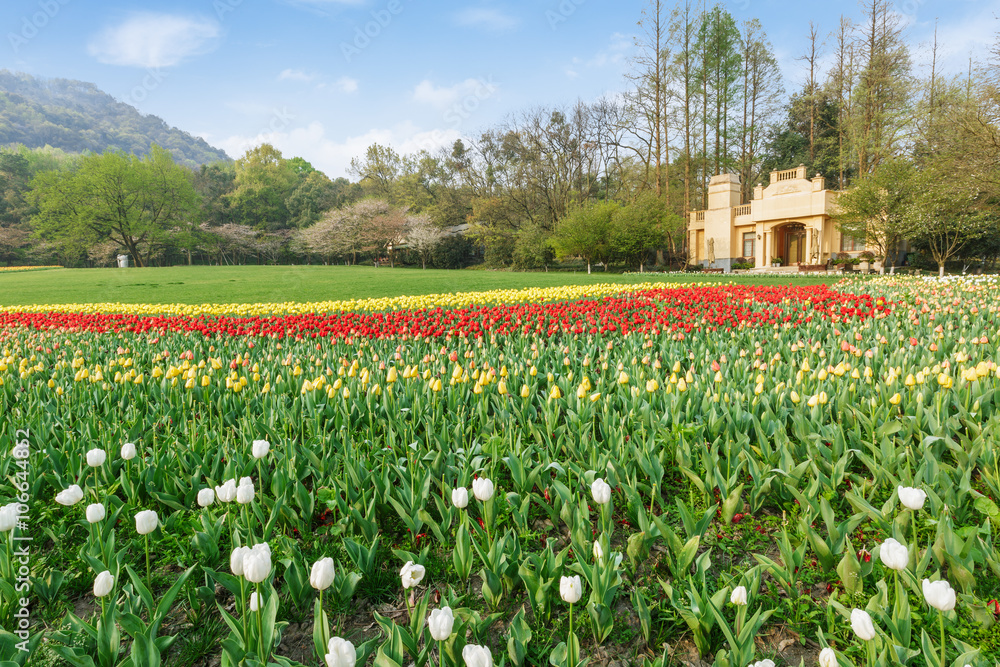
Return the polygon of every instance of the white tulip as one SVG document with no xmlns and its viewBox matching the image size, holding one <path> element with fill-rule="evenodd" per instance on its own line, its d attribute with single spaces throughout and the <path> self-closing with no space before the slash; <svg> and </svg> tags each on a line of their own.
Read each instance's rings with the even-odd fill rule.
<svg viewBox="0 0 1000 667">
<path fill-rule="evenodd" d="M 221 502 L 226 503 L 231 502 L 236 499 L 237 492 L 236 479 L 229 479 L 221 486 L 215 487 L 215 492 L 217 499 Z"/>
<path fill-rule="evenodd" d="M 743 606 L 747 605 L 747 589 L 743 585 L 735 587 L 730 597 L 730 602 L 734 605 L 739 606 Z"/>
<path fill-rule="evenodd" d="M 452 610 L 446 606 L 431 611 L 427 622 L 432 638 L 437 641 L 445 641 L 451 636 L 455 619 Z"/>
<path fill-rule="evenodd" d="M 819 654 L 818 661 L 820 667 L 838 667 L 838 660 L 835 653 L 831 648 L 828 647 L 821 650 Z"/>
<path fill-rule="evenodd" d="M 473 480 L 472 485 L 473 494 L 480 502 L 485 502 L 491 499 L 494 494 L 494 485 L 492 481 L 483 477 Z"/>
<path fill-rule="evenodd" d="M 272 567 L 270 547 L 265 543 L 255 545 L 244 555 L 243 564 L 243 575 L 250 583 L 260 583 L 264 581 L 271 572 Z"/>
<path fill-rule="evenodd" d="M 335 579 L 335 570 L 333 558 L 327 557 L 315 562 L 311 568 L 310 581 L 310 585 L 315 589 L 321 591 L 330 587 Z"/>
<path fill-rule="evenodd" d="M 255 591 L 250 595 L 249 606 L 250 611 L 255 612 L 259 611 L 260 607 L 260 599 L 257 592 Z"/>
<path fill-rule="evenodd" d="M 922 585 L 923 594 L 928 605 L 943 612 L 953 610 L 956 605 L 956 594 L 947 580 L 932 581 L 923 578 Z"/>
<path fill-rule="evenodd" d="M 134 443 L 127 442 L 123 444 L 120 451 L 120 455 L 122 459 L 127 460 L 133 460 L 136 456 L 136 447 Z"/>
<path fill-rule="evenodd" d="M 211 487 L 202 489 L 198 492 L 197 499 L 198 505 L 203 508 L 212 505 L 215 500 L 215 493 Z"/>
<path fill-rule="evenodd" d="M 103 504 L 97 503 L 91 504 L 86 508 L 86 517 L 88 522 L 93 524 L 104 520 L 106 516 L 106 510 Z"/>
<path fill-rule="evenodd" d="M 769 659 L 766 659 L 752 663 L 751 667 L 775 667 L 775 663 Z"/>
<path fill-rule="evenodd" d="M 493 667 L 493 658 L 488 648 L 483 646 L 468 644 L 463 648 L 462 655 L 466 667 Z"/>
<path fill-rule="evenodd" d="M 253 458 L 258 459 L 264 458 L 269 453 L 270 447 L 270 443 L 266 440 L 254 440 L 252 443 L 252 454 Z"/>
<path fill-rule="evenodd" d="M 469 499 L 468 491 L 464 486 L 453 490 L 451 495 L 453 504 L 457 509 L 463 509 L 467 507 Z"/>
<path fill-rule="evenodd" d="M 230 560 L 230 568 L 233 575 L 238 576 L 243 576 L 244 571 L 243 564 L 245 556 L 250 551 L 250 547 L 242 546 L 241 547 L 237 547 L 232 550 Z"/>
<path fill-rule="evenodd" d="M 887 538 L 880 547 L 879 553 L 879 557 L 883 564 L 888 568 L 897 571 L 902 571 L 906 569 L 909 561 L 908 548 L 893 538 Z"/>
<path fill-rule="evenodd" d="M 113 588 L 114 582 L 114 576 L 108 571 L 103 571 L 95 578 L 93 590 L 95 597 L 103 597 L 109 594 Z"/>
<path fill-rule="evenodd" d="M 107 457 L 106 451 L 98 448 L 87 451 L 86 456 L 87 464 L 92 467 L 99 467 L 103 465 Z"/>
<path fill-rule="evenodd" d="M 592 482 L 591 487 L 592 496 L 595 502 L 602 505 L 610 502 L 612 489 L 602 478 L 597 478 Z"/>
<path fill-rule="evenodd" d="M 338 637 L 330 638 L 327 648 L 328 652 L 325 656 L 325 662 L 327 667 L 354 667 L 357 659 L 355 646 L 349 641 Z"/>
<path fill-rule="evenodd" d="M 419 585 L 426 573 L 424 566 L 408 561 L 403 567 L 400 572 L 403 589 L 407 589 Z"/>
<path fill-rule="evenodd" d="M 20 512 L 20 504 L 15 502 L 0 507 L 0 532 L 7 532 L 13 530 L 17 524 Z"/>
<path fill-rule="evenodd" d="M 70 506 L 74 505 L 84 498 L 84 494 L 79 485 L 74 484 L 57 494 L 55 498 L 56 502 L 65 506 Z"/>
<path fill-rule="evenodd" d="M 255 493 L 254 485 L 251 478 L 247 477 L 241 479 L 240 483 L 236 490 L 236 501 L 240 504 L 247 504 L 253 501 Z"/>
<path fill-rule="evenodd" d="M 579 575 L 575 575 L 571 577 L 561 577 L 560 582 L 560 595 L 563 601 L 572 604 L 578 602 L 582 596 L 582 584 Z"/>
<path fill-rule="evenodd" d="M 157 513 L 153 510 L 144 510 L 139 512 L 135 515 L 136 527 L 137 532 L 141 535 L 146 535 L 153 532 L 158 527 L 158 518 Z"/>
<path fill-rule="evenodd" d="M 594 542 L 593 551 L 595 561 L 603 560 L 604 556 L 603 548 L 598 540 Z"/>
<path fill-rule="evenodd" d="M 913 510 L 920 510 L 923 506 L 927 496 L 926 492 L 919 488 L 898 486 L 897 490 L 897 494 L 901 504 L 908 509 Z"/>
<path fill-rule="evenodd" d="M 863 640 L 868 641 L 874 639 L 876 633 L 873 622 L 870 616 L 866 611 L 859 609 L 853 609 L 850 619 L 852 628 L 856 635 Z"/>
</svg>

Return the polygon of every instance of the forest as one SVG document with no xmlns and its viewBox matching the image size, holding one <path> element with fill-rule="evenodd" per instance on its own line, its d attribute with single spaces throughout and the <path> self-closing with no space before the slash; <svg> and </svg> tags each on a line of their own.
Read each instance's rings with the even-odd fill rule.
<svg viewBox="0 0 1000 667">
<path fill-rule="evenodd" d="M 758 20 L 739 22 L 720 4 L 706 10 L 687 0 L 673 4 L 650 0 L 639 19 L 634 54 L 621 90 L 567 107 L 538 106 L 515 113 L 439 151 L 400 155 L 390 146 L 374 144 L 351 162 L 350 178 L 329 178 L 301 157 L 287 157 L 269 143 L 256 146 L 234 161 L 210 161 L 194 168 L 172 143 L 155 141 L 143 149 L 109 141 L 104 152 L 82 146 L 30 148 L 12 144 L 0 152 L 0 262 L 105 267 L 126 251 L 137 265 L 283 263 L 401 263 L 452 268 L 478 263 L 494 268 L 535 269 L 569 258 L 604 267 L 686 266 L 686 222 L 691 212 L 705 207 L 708 180 L 717 173 L 739 174 L 745 203 L 772 170 L 804 165 L 843 193 L 841 227 L 884 254 L 905 241 L 918 261 L 993 267 L 1000 250 L 1000 74 L 1000 44 L 971 60 L 961 76 L 941 72 L 938 41 L 918 47 L 930 56 L 930 67 L 916 67 L 904 20 L 885 0 L 861 0 L 859 20 L 844 17 L 834 26 L 807 25 L 808 47 L 798 60 L 807 75 L 798 90 L 786 91 L 772 44 Z"/>
</svg>

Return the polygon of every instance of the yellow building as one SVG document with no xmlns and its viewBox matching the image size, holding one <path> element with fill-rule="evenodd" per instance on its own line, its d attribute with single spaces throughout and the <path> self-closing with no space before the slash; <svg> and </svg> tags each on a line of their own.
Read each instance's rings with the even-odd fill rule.
<svg viewBox="0 0 1000 667">
<path fill-rule="evenodd" d="M 707 210 L 690 212 L 689 241 L 691 263 L 729 272 L 736 262 L 751 263 L 756 268 L 826 265 L 833 257 L 845 254 L 853 256 L 864 250 L 863 242 L 842 235 L 832 219 L 838 192 L 825 188 L 825 179 L 821 176 L 807 178 L 805 165 L 794 169 L 771 172 L 769 186 L 758 185 L 755 189 L 752 202 L 741 204 L 741 183 L 737 174 L 721 174 L 710 180 Z"/>
</svg>

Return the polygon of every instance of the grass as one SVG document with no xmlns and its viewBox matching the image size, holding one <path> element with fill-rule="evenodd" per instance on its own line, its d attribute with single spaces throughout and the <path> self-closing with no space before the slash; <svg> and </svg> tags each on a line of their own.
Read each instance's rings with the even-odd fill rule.
<svg viewBox="0 0 1000 667">
<path fill-rule="evenodd" d="M 758 276 L 623 274 L 612 273 L 530 272 L 467 270 L 457 271 L 334 266 L 237 266 L 233 267 L 184 266 L 163 268 L 95 269 L 58 269 L 0 274 L 0 306 L 43 304 L 118 302 L 127 303 L 239 303 L 331 300 L 568 285 L 582 285 L 608 282 L 630 284 L 652 281 L 716 283 L 736 282 L 765 285 L 811 285 L 835 281 L 836 277 L 801 277 L 796 275 Z"/>
</svg>

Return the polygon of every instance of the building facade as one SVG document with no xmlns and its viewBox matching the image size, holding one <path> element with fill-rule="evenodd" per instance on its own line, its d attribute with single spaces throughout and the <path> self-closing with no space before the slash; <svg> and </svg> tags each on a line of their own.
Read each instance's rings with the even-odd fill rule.
<svg viewBox="0 0 1000 667">
<path fill-rule="evenodd" d="M 769 186 L 757 185 L 751 202 L 741 205 L 741 183 L 737 174 L 724 174 L 712 177 L 709 187 L 707 210 L 690 212 L 689 234 L 690 262 L 709 268 L 730 271 L 736 263 L 751 264 L 758 269 L 804 265 L 825 265 L 832 259 L 843 254 L 854 256 L 864 250 L 863 242 L 841 234 L 833 220 L 838 192 L 826 189 L 823 176 L 807 178 L 805 167 L 771 172 Z"/>
</svg>

